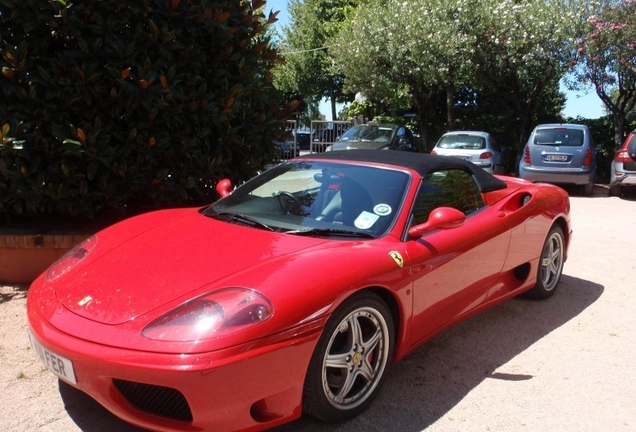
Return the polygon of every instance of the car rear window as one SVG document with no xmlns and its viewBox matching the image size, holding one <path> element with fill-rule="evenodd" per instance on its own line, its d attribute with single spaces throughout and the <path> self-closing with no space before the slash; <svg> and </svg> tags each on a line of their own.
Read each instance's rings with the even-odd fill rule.
<svg viewBox="0 0 636 432">
<path fill-rule="evenodd" d="M 627 151 L 631 154 L 636 153 L 636 133 L 634 132 L 630 134 L 630 141 L 627 147 Z"/>
<path fill-rule="evenodd" d="M 536 131 L 534 137 L 534 144 L 538 145 L 565 146 L 582 146 L 584 142 L 584 134 L 582 130 L 567 129 L 541 129 Z"/>
<path fill-rule="evenodd" d="M 480 136 L 468 135 L 446 135 L 441 138 L 436 147 L 444 149 L 459 149 L 478 150 L 486 148 L 486 142 L 484 138 Z"/>
</svg>

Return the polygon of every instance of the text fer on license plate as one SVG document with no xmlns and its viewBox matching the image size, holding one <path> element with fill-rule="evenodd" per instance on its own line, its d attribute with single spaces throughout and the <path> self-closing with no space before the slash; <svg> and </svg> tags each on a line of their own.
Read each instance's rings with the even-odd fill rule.
<svg viewBox="0 0 636 432">
<path fill-rule="evenodd" d="M 29 338 L 33 349 L 41 363 L 45 365 L 48 369 L 60 378 L 73 384 L 77 384 L 72 362 L 69 360 L 41 346 L 29 332 Z"/>
</svg>

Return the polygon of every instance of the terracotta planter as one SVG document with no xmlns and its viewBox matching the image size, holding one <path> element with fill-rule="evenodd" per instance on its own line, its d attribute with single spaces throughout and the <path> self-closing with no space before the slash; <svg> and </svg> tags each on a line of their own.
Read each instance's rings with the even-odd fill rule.
<svg viewBox="0 0 636 432">
<path fill-rule="evenodd" d="M 56 233 L 36 234 L 23 230 L 2 229 L 0 233 L 0 284 L 29 284 L 61 256 L 74 246 L 89 236 L 91 234 L 65 233 Z"/>
</svg>

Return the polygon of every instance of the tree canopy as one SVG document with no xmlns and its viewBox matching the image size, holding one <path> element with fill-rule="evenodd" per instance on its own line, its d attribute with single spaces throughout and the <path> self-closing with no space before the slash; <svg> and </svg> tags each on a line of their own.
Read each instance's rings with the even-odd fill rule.
<svg viewBox="0 0 636 432">
<path fill-rule="evenodd" d="M 339 34 L 336 60 L 345 77 L 345 88 L 363 93 L 368 97 L 383 100 L 409 95 L 417 107 L 422 120 L 420 129 L 426 145 L 428 115 L 433 98 L 441 88 L 446 92 L 447 129 L 454 129 L 455 90 L 464 86 L 478 91 L 489 86 L 508 96 L 520 118 L 520 142 L 529 134 L 538 103 L 547 89 L 558 85 L 558 81 L 566 69 L 575 49 L 574 41 L 581 30 L 582 21 L 573 3 L 561 0 L 538 2 L 527 0 L 488 0 L 477 3 L 467 0 L 442 1 L 438 0 L 384 0 L 371 3 L 357 9 L 355 15 Z"/>
<path fill-rule="evenodd" d="M 290 24 L 282 29 L 283 36 L 279 50 L 285 61 L 275 69 L 276 87 L 289 94 L 298 94 L 312 101 L 319 101 L 325 97 L 331 101 L 333 119 L 336 119 L 336 102 L 351 101 L 352 97 L 343 93 L 343 77 L 339 70 L 334 67 L 334 60 L 331 50 L 334 46 L 336 36 L 339 32 L 342 23 L 346 22 L 348 14 L 357 7 L 359 0 L 290 0 L 289 5 Z"/>
<path fill-rule="evenodd" d="M 490 0 L 481 2 L 473 10 L 473 17 L 466 23 L 476 39 L 474 62 L 477 74 L 498 92 L 510 95 L 520 117 L 520 131 L 519 144 L 522 145 L 532 129 L 533 118 L 537 112 L 537 103 L 541 100 L 541 96 L 551 87 L 558 86 L 558 82 L 567 70 L 575 55 L 576 49 L 575 42 L 582 33 L 584 20 L 579 9 L 579 2 L 564 0 L 552 0 L 542 1 Z"/>
<path fill-rule="evenodd" d="M 636 0 L 623 0 L 621 1 L 606 1 L 600 4 L 597 14 L 590 16 L 587 20 L 588 27 L 587 32 L 579 43 L 580 64 L 575 70 L 575 75 L 583 85 L 591 84 L 613 118 L 615 145 L 620 146 L 624 137 L 626 115 L 636 107 Z"/>
</svg>

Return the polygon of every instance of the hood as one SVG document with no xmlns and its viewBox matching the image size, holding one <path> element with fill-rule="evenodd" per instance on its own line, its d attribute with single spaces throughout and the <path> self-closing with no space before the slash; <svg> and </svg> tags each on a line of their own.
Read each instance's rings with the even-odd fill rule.
<svg viewBox="0 0 636 432">
<path fill-rule="evenodd" d="M 82 317 L 105 324 L 121 324 L 163 305 L 172 300 L 240 271 L 256 265 L 324 242 L 326 240 L 281 234 L 232 224 L 207 217 L 193 211 L 184 217 L 174 219 L 168 215 L 163 221 L 147 217 L 155 225 L 150 228 L 137 218 L 120 223 L 97 235 L 98 241 L 96 248 L 90 253 L 98 255 L 76 270 L 53 283 L 57 298 L 67 309 Z"/>
</svg>

